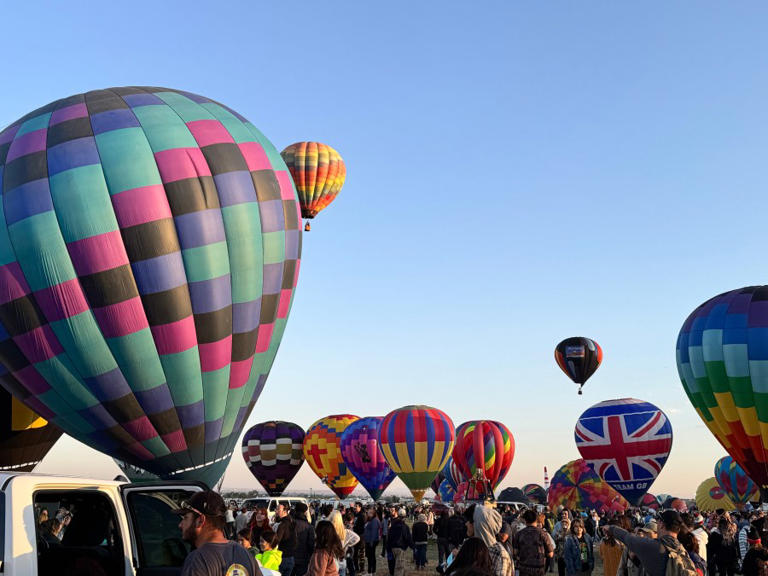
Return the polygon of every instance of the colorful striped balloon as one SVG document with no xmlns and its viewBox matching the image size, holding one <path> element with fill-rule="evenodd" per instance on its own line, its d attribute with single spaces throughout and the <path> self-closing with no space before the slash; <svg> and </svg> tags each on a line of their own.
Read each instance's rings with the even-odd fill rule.
<svg viewBox="0 0 768 576">
<path fill-rule="evenodd" d="M 391 468 L 406 485 L 417 501 L 421 500 L 425 492 L 436 475 L 445 467 L 454 445 L 454 427 L 450 418 L 442 411 L 426 406 L 407 406 L 391 412 L 384 417 L 379 437 L 382 451 Z"/>
<path fill-rule="evenodd" d="M 347 426 L 341 437 L 341 448 L 342 456 L 348 468 L 368 492 L 374 501 L 378 499 L 395 477 L 395 473 L 391 469 L 387 463 L 379 446 L 379 431 L 383 417 L 366 417 L 353 422 Z"/>
<path fill-rule="evenodd" d="M 458 486 L 463 482 L 465 482 L 468 478 L 463 474 L 451 455 L 448 460 L 442 471 L 445 478 L 450 484 L 455 491 L 458 490 Z"/>
<path fill-rule="evenodd" d="M 341 448 L 341 438 L 343 433 L 350 424 L 360 419 L 358 416 L 345 414 L 328 416 L 317 421 L 307 430 L 303 446 L 304 457 L 317 476 L 341 499 L 349 495 L 358 485 L 358 481 L 349 469 L 343 458 Z"/>
<path fill-rule="evenodd" d="M 506 475 L 510 468 L 514 455 L 514 440 L 507 427 L 498 422 L 486 420 L 465 422 L 456 430 L 456 439 L 452 454 L 453 459 L 459 467 L 466 478 L 473 478 L 480 477 L 489 481 L 492 488 L 496 488 Z"/>
<path fill-rule="evenodd" d="M 318 142 L 299 142 L 286 147 L 281 154 L 291 173 L 297 190 L 303 217 L 309 219 L 313 218 L 333 201 L 339 193 L 345 181 L 346 173 L 346 168 L 343 160 L 336 150 L 329 146 Z M 309 231 L 310 227 L 308 222 L 304 230 Z"/>
<path fill-rule="evenodd" d="M 2 385 L 35 412 L 84 444 L 165 478 L 199 480 L 214 486 L 228 464 L 244 425 L 265 384 L 285 328 L 298 275 L 301 240 L 299 205 L 289 170 L 271 143 L 245 117 L 205 97 L 167 88 L 127 87 L 93 91 L 59 100 L 26 115 L 0 133 L 0 302 Z"/>
<path fill-rule="evenodd" d="M 281 421 L 269 421 L 257 424 L 247 431 L 242 441 L 242 451 L 246 464 L 253 475 L 265 489 L 270 496 L 278 496 L 282 494 L 301 467 L 304 461 L 303 448 L 305 433 L 301 427 L 294 423 Z"/>
<path fill-rule="evenodd" d="M 522 490 L 526 497 L 533 503 L 545 505 L 547 501 L 547 493 L 545 489 L 541 486 L 537 484 L 527 484 L 522 487 Z"/>
<path fill-rule="evenodd" d="M 717 461 L 714 469 L 715 477 L 719 485 L 729 498 L 736 506 L 740 510 L 744 507 L 746 503 L 755 499 L 759 493 L 759 489 L 755 483 L 749 477 L 741 466 L 730 456 L 726 456 Z"/>
<path fill-rule="evenodd" d="M 589 465 L 582 459 L 578 459 L 563 465 L 554 475 L 551 481 L 548 493 L 548 503 L 551 509 L 561 506 L 573 510 L 586 510 L 590 509 L 603 510 L 614 510 L 619 507 L 625 509 L 630 505 L 621 496 L 599 477 Z"/>
</svg>

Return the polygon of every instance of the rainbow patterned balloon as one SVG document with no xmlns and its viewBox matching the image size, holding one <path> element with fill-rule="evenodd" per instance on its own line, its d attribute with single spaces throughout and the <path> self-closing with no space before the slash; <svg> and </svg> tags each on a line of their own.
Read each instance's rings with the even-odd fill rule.
<svg viewBox="0 0 768 576">
<path fill-rule="evenodd" d="M 381 448 L 387 461 L 392 469 L 410 490 L 416 500 L 420 501 L 434 478 L 446 465 L 454 445 L 455 430 L 451 419 L 440 410 L 426 406 L 407 406 L 391 412 L 384 417 L 379 437 Z"/>
<path fill-rule="evenodd" d="M 479 476 L 489 481 L 493 489 L 498 486 L 510 469 L 514 454 L 515 445 L 512 435 L 504 425 L 498 422 L 486 420 L 465 422 L 456 430 L 456 440 L 452 454 L 453 460 L 459 467 L 465 477 L 472 478 Z"/>
<path fill-rule="evenodd" d="M 715 465 L 714 471 L 718 484 L 738 509 L 742 509 L 748 501 L 754 500 L 759 493 L 758 487 L 749 477 L 741 466 L 730 456 L 726 456 L 717 461 Z"/>
<path fill-rule="evenodd" d="M 379 446 L 378 434 L 383 418 L 379 417 L 366 417 L 353 422 L 347 426 L 341 437 L 341 448 L 342 456 L 348 468 L 368 492 L 373 500 L 377 500 L 395 477 L 395 473 L 391 469 L 387 463 Z"/>
<path fill-rule="evenodd" d="M 606 483 L 602 481 L 589 465 L 582 458 L 563 465 L 553 476 L 548 493 L 548 503 L 551 509 L 562 506 L 572 510 L 580 509 L 613 510 L 619 508 L 626 509 L 629 505 L 621 496 Z"/>
<path fill-rule="evenodd" d="M 522 491 L 529 500 L 534 503 L 543 505 L 547 503 L 547 493 L 545 489 L 541 486 L 537 484 L 527 484 L 522 487 Z"/>
<path fill-rule="evenodd" d="M 704 512 L 711 512 L 721 508 L 727 510 L 735 510 L 735 505 L 728 497 L 719 485 L 716 478 L 712 477 L 702 482 L 697 489 L 695 497 L 696 505 L 699 511 Z"/>
<path fill-rule="evenodd" d="M 463 474 L 451 455 L 448 460 L 442 471 L 445 480 L 449 482 L 455 492 L 461 483 L 466 481 L 467 477 Z"/>
<path fill-rule="evenodd" d="M 360 419 L 358 416 L 346 414 L 328 416 L 317 421 L 307 430 L 303 445 L 304 457 L 317 476 L 341 499 L 349 495 L 357 486 L 358 481 L 349 469 L 344 461 L 341 450 L 341 438 L 343 433 L 350 424 Z"/>
</svg>

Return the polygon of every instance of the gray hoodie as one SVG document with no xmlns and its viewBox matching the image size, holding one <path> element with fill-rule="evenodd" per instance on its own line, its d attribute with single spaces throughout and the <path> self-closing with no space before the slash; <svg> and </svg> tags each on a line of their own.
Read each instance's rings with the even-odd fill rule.
<svg viewBox="0 0 768 576">
<path fill-rule="evenodd" d="M 489 548 L 495 544 L 497 540 L 497 536 L 501 530 L 502 524 L 502 519 L 499 513 L 491 506 L 477 504 L 475 508 L 473 517 L 474 535 L 482 540 Z"/>
</svg>

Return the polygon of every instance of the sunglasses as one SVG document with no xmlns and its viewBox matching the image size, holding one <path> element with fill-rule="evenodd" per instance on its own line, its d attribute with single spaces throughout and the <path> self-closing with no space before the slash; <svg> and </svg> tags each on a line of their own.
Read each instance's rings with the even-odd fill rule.
<svg viewBox="0 0 768 576">
<path fill-rule="evenodd" d="M 180 508 L 184 510 L 192 512 L 198 515 L 199 516 L 204 516 L 204 513 L 193 507 L 186 501 L 182 501 L 180 505 Z"/>
</svg>

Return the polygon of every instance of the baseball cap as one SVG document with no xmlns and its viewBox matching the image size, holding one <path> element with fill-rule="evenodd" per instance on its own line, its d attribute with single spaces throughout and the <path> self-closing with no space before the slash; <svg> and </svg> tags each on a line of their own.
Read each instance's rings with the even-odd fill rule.
<svg viewBox="0 0 768 576">
<path fill-rule="evenodd" d="M 210 490 L 196 492 L 188 499 L 181 502 L 180 507 L 172 511 L 176 514 L 182 515 L 188 512 L 193 512 L 199 515 L 215 517 L 225 517 L 227 508 L 223 499 L 218 493 Z"/>
<path fill-rule="evenodd" d="M 701 514 L 697 514 L 694 518 L 694 525 L 703 525 L 704 523 L 704 519 L 702 515 Z"/>
</svg>

